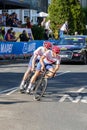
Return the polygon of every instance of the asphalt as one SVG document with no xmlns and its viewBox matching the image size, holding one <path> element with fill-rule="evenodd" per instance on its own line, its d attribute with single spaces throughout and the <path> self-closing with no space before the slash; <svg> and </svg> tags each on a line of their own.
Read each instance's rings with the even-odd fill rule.
<svg viewBox="0 0 87 130">
<path fill-rule="evenodd" d="M 11 65 L 5 65 L 0 67 L 0 89 L 6 90 L 7 87 L 7 89 L 11 88 L 15 88 L 16 89 L 11 91 L 10 89 L 9 92 L 4 92 L 0 94 L 0 130 L 87 130 L 87 65 L 67 64 L 61 65 L 59 72 L 56 76 L 55 78 L 51 79 L 48 80 L 48 84 L 46 92 L 44 96 L 45 97 L 42 97 L 41 101 L 34 101 L 34 95 L 22 94 L 16 88 L 20 86 L 19 85 L 21 81 L 21 79 L 24 73 L 27 68 L 27 64 L 13 64 Z M 27 61 L 22 59 L 23 63 L 24 62 Z M 12 59 L 11 62 L 12 64 Z"/>
</svg>

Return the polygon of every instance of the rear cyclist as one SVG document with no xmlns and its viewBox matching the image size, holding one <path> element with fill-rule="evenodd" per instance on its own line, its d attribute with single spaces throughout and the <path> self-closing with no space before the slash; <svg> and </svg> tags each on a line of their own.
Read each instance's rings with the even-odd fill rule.
<svg viewBox="0 0 87 130">
<path fill-rule="evenodd" d="M 28 68 L 23 77 L 20 87 L 20 91 L 23 92 L 24 92 L 24 88 L 25 90 L 24 86 L 25 82 L 28 77 L 30 73 L 30 72 L 34 71 L 36 62 L 38 62 L 39 61 L 41 56 L 48 50 L 52 48 L 52 46 L 51 42 L 46 41 L 42 44 L 44 45 L 40 47 L 35 50 L 32 57 L 31 58 L 29 62 Z"/>
<path fill-rule="evenodd" d="M 54 76 L 57 71 L 59 70 L 60 64 L 61 59 L 59 54 L 60 52 L 60 48 L 58 46 L 54 46 L 53 45 L 52 50 L 49 50 L 45 52 L 41 58 L 39 64 L 38 62 L 37 67 L 35 73 L 32 77 L 30 81 L 30 83 L 26 91 L 26 93 L 30 93 L 31 89 L 33 88 L 33 84 L 35 83 L 37 77 L 39 76 L 40 72 L 40 71 L 44 71 L 45 67 L 48 71 L 48 75 L 47 73 L 46 78 Z M 55 65 L 55 66 L 52 65 L 56 64 Z"/>
</svg>

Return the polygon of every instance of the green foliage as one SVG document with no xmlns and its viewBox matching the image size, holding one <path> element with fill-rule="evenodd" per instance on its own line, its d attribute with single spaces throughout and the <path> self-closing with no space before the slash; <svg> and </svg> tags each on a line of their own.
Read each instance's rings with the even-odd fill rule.
<svg viewBox="0 0 87 130">
<path fill-rule="evenodd" d="M 82 33 L 84 33 L 85 27 L 84 19 L 84 15 L 80 4 L 78 0 L 69 0 L 70 7 L 70 11 L 72 15 L 72 19 L 69 23 L 69 26 L 71 30 L 71 33 L 74 33 L 76 31 L 81 34 Z"/>
<path fill-rule="evenodd" d="M 49 18 L 51 21 L 51 27 L 54 33 L 55 33 L 56 29 L 57 31 L 65 21 L 68 20 L 69 14 L 69 9 L 67 0 L 62 1 L 64 0 L 52 0 L 50 5 L 48 9 L 49 17 Z"/>
<path fill-rule="evenodd" d="M 35 40 L 42 40 L 44 35 L 44 28 L 40 26 L 35 25 L 32 27 L 32 31 L 34 39 Z"/>
<path fill-rule="evenodd" d="M 86 7 L 82 9 L 83 11 L 83 12 L 85 19 L 85 23 L 87 26 L 87 7 Z"/>
<path fill-rule="evenodd" d="M 71 34 L 75 32 L 76 31 L 80 33 L 83 33 L 85 28 L 84 19 L 84 15 L 82 11 L 81 4 L 80 6 L 79 0 L 51 0 L 51 3 L 48 8 L 49 18 L 51 21 L 51 27 L 54 33 L 56 31 L 54 30 L 59 30 L 63 23 L 67 20 L 69 24 L 69 33 Z"/>
</svg>

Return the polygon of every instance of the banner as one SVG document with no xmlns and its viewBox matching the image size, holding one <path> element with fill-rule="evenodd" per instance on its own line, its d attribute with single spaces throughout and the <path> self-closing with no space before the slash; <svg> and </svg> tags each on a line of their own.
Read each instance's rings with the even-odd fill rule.
<svg viewBox="0 0 87 130">
<path fill-rule="evenodd" d="M 29 42 L 1 42 L 0 45 L 0 58 L 4 58 L 3 59 L 7 57 L 11 58 L 14 57 L 18 57 L 19 58 L 20 57 L 29 56 L 33 54 L 33 53 L 38 47 L 43 45 L 43 41 L 33 41 Z"/>
<path fill-rule="evenodd" d="M 15 58 L 19 57 L 18 58 L 22 57 L 31 56 L 33 53 L 38 47 L 43 46 L 43 42 L 45 41 L 42 40 L 33 40 L 29 42 L 0 42 L 0 58 L 3 58 L 4 59 L 9 57 L 11 59 L 13 57 L 17 57 Z M 51 40 L 49 41 L 53 44 L 59 42 L 56 40 Z"/>
</svg>

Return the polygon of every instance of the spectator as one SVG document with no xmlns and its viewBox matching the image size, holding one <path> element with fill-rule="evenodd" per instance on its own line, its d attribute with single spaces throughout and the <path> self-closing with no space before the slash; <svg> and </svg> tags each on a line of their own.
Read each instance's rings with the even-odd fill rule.
<svg viewBox="0 0 87 130">
<path fill-rule="evenodd" d="M 78 32 L 76 30 L 75 35 L 78 35 Z"/>
<path fill-rule="evenodd" d="M 6 26 L 6 14 L 4 13 L 2 13 L 2 26 Z"/>
<path fill-rule="evenodd" d="M 23 30 L 22 34 L 19 35 L 20 41 L 24 42 L 22 41 L 24 41 L 28 42 L 30 38 L 27 36 L 27 34 L 26 30 Z"/>
<path fill-rule="evenodd" d="M 32 18 L 31 22 L 31 26 L 33 26 L 34 25 L 33 20 Z"/>
<path fill-rule="evenodd" d="M 14 11 L 12 14 L 13 19 L 12 17 L 13 23 L 13 27 L 18 27 L 19 25 L 19 18 L 18 20 L 17 15 Z"/>
<path fill-rule="evenodd" d="M 49 33 L 49 35 L 52 35 L 52 31 L 50 27 L 50 20 L 48 20 L 45 24 L 45 29 L 47 29 Z"/>
<path fill-rule="evenodd" d="M 2 27 L 2 34 L 4 41 L 6 41 L 5 38 L 5 29 L 6 28 Z"/>
<path fill-rule="evenodd" d="M 44 36 L 44 40 L 48 40 L 49 38 L 49 33 L 47 29 L 45 29 Z"/>
<path fill-rule="evenodd" d="M 8 29 L 6 34 L 5 37 L 6 41 L 13 42 L 15 42 L 15 40 L 12 36 L 12 34 L 11 29 Z"/>
<path fill-rule="evenodd" d="M 21 19 L 18 23 L 18 27 L 21 28 L 22 28 L 22 23 Z"/>
<path fill-rule="evenodd" d="M 26 19 L 26 28 L 32 28 L 31 21 L 30 23 L 30 18 L 28 16 Z"/>
<path fill-rule="evenodd" d="M 41 26 L 45 28 L 46 18 L 43 18 L 43 21 L 41 22 Z"/>
<path fill-rule="evenodd" d="M 64 21 L 66 22 L 61 26 L 59 34 L 59 35 L 61 39 L 64 35 L 64 33 L 68 33 L 68 21 Z"/>
<path fill-rule="evenodd" d="M 12 33 L 12 39 L 14 39 L 15 43 L 19 38 L 20 37 L 16 37 L 16 34 L 14 30 Z"/>
<path fill-rule="evenodd" d="M 4 38 L 2 34 L 2 29 L 0 27 L 0 41 L 4 41 Z"/>
<path fill-rule="evenodd" d="M 7 26 L 12 27 L 13 25 L 13 16 L 12 15 L 8 15 L 6 19 L 6 24 Z"/>
<path fill-rule="evenodd" d="M 19 19 L 17 18 L 17 14 L 15 12 L 13 13 L 9 15 L 10 14 L 6 14 L 6 26 L 13 27 L 19 27 L 20 25 Z"/>
<path fill-rule="evenodd" d="M 0 26 L 2 26 L 2 14 L 0 14 Z"/>
<path fill-rule="evenodd" d="M 14 27 L 18 27 L 18 23 L 17 23 L 16 19 L 13 19 L 12 27 L 13 26 Z"/>
<path fill-rule="evenodd" d="M 50 27 L 50 20 L 48 20 L 45 24 L 45 29 L 51 30 Z"/>
</svg>

